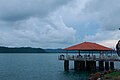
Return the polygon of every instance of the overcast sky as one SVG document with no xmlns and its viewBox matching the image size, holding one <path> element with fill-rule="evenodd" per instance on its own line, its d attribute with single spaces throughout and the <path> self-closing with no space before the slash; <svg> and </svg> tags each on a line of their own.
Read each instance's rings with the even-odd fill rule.
<svg viewBox="0 0 120 80">
<path fill-rule="evenodd" d="M 0 0 L 0 46 L 19 47 L 31 47 L 52 48 L 64 48 L 74 44 L 80 43 L 86 41 L 99 43 L 106 46 L 113 48 L 115 48 L 115 46 L 117 42 L 120 38 L 120 29 L 119 31 L 120 25 L 120 0 Z"/>
</svg>

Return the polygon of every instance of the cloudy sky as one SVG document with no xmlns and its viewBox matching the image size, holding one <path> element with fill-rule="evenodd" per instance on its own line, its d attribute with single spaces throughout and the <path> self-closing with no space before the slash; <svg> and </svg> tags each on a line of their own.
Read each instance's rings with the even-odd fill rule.
<svg viewBox="0 0 120 80">
<path fill-rule="evenodd" d="M 31 47 L 52 48 L 64 48 L 74 44 L 79 43 L 86 41 L 99 43 L 106 46 L 113 48 L 115 48 L 115 45 L 120 38 L 120 30 L 118 30 L 120 27 L 120 0 L 0 0 L 0 46 L 18 47 L 22 47 L 22 46 L 27 47 Z"/>
</svg>

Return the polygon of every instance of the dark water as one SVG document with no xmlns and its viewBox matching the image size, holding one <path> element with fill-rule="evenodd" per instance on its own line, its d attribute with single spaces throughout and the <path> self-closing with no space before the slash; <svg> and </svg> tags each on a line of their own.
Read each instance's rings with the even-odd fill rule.
<svg viewBox="0 0 120 80">
<path fill-rule="evenodd" d="M 60 61 L 57 59 L 59 54 L 39 54 L 33 53 L 35 54 L 0 54 L 0 80 L 87 80 L 88 74 L 88 72 L 76 72 L 74 71 L 64 72 L 63 65 L 63 61 Z M 71 69 L 73 66 L 74 65 L 70 65 Z M 119 66 L 118 63 L 117 66 Z"/>
</svg>

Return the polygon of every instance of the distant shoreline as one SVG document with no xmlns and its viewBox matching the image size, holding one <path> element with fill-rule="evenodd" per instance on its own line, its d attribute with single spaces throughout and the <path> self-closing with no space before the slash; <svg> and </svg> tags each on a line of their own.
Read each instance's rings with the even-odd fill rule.
<svg viewBox="0 0 120 80">
<path fill-rule="evenodd" d="M 66 50 L 60 48 L 58 49 L 45 49 L 39 48 L 25 47 L 6 47 L 0 46 L 0 53 L 66 53 Z M 68 51 L 68 53 L 78 53 L 78 51 L 76 50 L 70 50 L 72 51 Z M 91 53 L 88 51 L 82 51 L 79 53 Z M 93 53 L 101 53 L 98 51 L 93 51 Z"/>
<path fill-rule="evenodd" d="M 25 47 L 8 47 L 0 46 L 0 53 L 66 53 L 66 50 L 62 49 L 45 49 L 39 48 Z"/>
</svg>

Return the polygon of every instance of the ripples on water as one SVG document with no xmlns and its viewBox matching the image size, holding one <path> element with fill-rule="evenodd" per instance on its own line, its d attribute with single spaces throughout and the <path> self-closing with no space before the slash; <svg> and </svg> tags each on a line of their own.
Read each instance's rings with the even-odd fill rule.
<svg viewBox="0 0 120 80">
<path fill-rule="evenodd" d="M 89 73 L 87 72 L 78 72 L 72 71 L 72 70 L 68 72 L 64 72 L 63 65 L 63 61 L 60 61 L 57 59 L 59 54 L 43 54 L 45 53 L 41 54 L 35 54 L 37 53 L 31 54 L 19 54 L 15 53 L 17 54 L 0 54 L 0 80 L 87 80 L 87 77 Z M 70 65 L 71 63 L 72 65 L 69 66 L 72 68 L 73 68 L 73 64 L 71 61 Z"/>
</svg>

